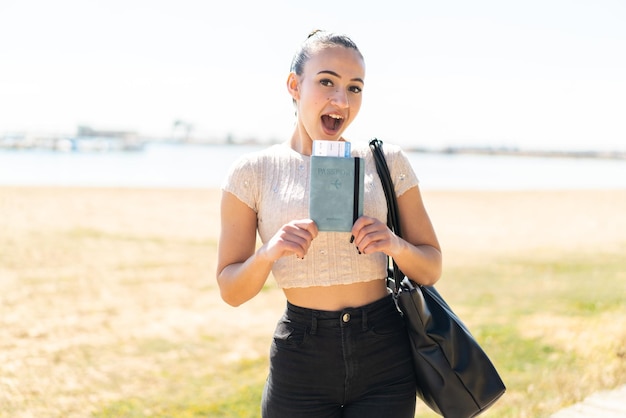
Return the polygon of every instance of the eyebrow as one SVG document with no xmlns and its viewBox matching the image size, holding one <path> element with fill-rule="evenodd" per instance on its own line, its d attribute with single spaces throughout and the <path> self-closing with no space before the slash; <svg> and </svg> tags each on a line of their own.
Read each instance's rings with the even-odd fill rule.
<svg viewBox="0 0 626 418">
<path fill-rule="evenodd" d="M 341 76 L 337 73 L 333 71 L 329 70 L 323 70 L 318 72 L 318 75 L 323 74 L 329 74 L 334 76 L 338 78 L 341 78 Z M 354 78 L 350 80 L 353 81 L 359 82 L 362 84 L 364 84 L 364 80 L 360 78 Z"/>
</svg>

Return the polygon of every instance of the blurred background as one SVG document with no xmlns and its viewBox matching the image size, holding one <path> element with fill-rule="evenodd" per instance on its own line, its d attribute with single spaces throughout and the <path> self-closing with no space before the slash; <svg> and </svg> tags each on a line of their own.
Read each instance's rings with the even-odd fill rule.
<svg viewBox="0 0 626 418">
<path fill-rule="evenodd" d="M 291 133 L 293 109 L 284 84 L 294 50 L 313 28 L 341 31 L 351 35 L 366 57 L 367 73 L 363 112 L 347 134 L 353 140 L 377 137 L 419 148 L 470 147 L 576 150 L 626 150 L 626 24 L 626 4 L 618 0 L 578 1 L 563 0 L 508 2 L 486 0 L 472 1 L 412 2 L 328 1 L 308 2 L 235 0 L 226 2 L 143 0 L 80 1 L 4 0 L 0 3 L 0 135 L 82 135 L 79 126 L 101 132 L 130 132 L 146 138 L 185 138 L 209 142 L 276 141 Z"/>
<path fill-rule="evenodd" d="M 245 145 L 253 148 L 285 140 L 291 133 L 295 115 L 285 84 L 293 53 L 311 30 L 319 28 L 349 33 L 365 55 L 367 74 L 362 113 L 345 134 L 350 141 L 365 141 L 375 137 L 405 146 L 426 188 L 571 188 L 626 187 L 626 53 L 626 4 L 619 1 L 547 1 L 505 2 L 490 1 L 400 2 L 327 1 L 307 2 L 237 0 L 217 3 L 194 0 L 154 1 L 4 0 L 0 5 L 0 184 L 64 184 L 116 186 L 218 186 L 230 162 L 244 150 L 204 145 Z"/>
</svg>

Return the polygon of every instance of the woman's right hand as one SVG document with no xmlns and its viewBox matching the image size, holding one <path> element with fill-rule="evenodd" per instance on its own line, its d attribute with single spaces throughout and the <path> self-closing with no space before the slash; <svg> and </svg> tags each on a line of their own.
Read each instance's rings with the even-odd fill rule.
<svg viewBox="0 0 626 418">
<path fill-rule="evenodd" d="M 257 249 L 257 213 L 230 192 L 223 192 L 221 206 L 221 231 L 218 252 L 218 259 L 216 275 L 221 294 L 224 301 L 233 306 L 238 306 L 252 298 L 261 291 L 271 271 L 274 262 L 281 257 L 294 254 L 299 257 L 304 257 L 308 250 L 312 240 L 319 234 L 316 224 L 310 219 L 296 220 L 282 226 L 273 237 Z"/>
<path fill-rule="evenodd" d="M 292 221 L 282 226 L 271 239 L 264 244 L 259 250 L 258 255 L 273 262 L 284 256 L 296 255 L 299 258 L 304 258 L 307 253 L 313 239 L 317 237 L 319 231 L 314 221 L 310 219 L 301 219 Z"/>
</svg>

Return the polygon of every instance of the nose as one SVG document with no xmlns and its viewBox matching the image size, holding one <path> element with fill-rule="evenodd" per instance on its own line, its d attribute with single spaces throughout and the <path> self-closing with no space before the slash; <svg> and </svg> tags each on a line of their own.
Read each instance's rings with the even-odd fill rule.
<svg viewBox="0 0 626 418">
<path fill-rule="evenodd" d="M 339 89 L 337 90 L 336 90 L 331 98 L 331 104 L 338 107 L 339 108 L 348 108 L 349 106 L 349 101 L 347 93 L 344 91 Z"/>
</svg>

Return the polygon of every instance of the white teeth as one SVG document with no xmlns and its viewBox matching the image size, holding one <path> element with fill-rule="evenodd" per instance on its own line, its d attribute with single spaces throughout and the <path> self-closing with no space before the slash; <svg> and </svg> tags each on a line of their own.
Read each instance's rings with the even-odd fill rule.
<svg viewBox="0 0 626 418">
<path fill-rule="evenodd" d="M 343 117 L 339 115 L 331 114 L 327 115 L 335 119 L 343 119 Z"/>
</svg>

